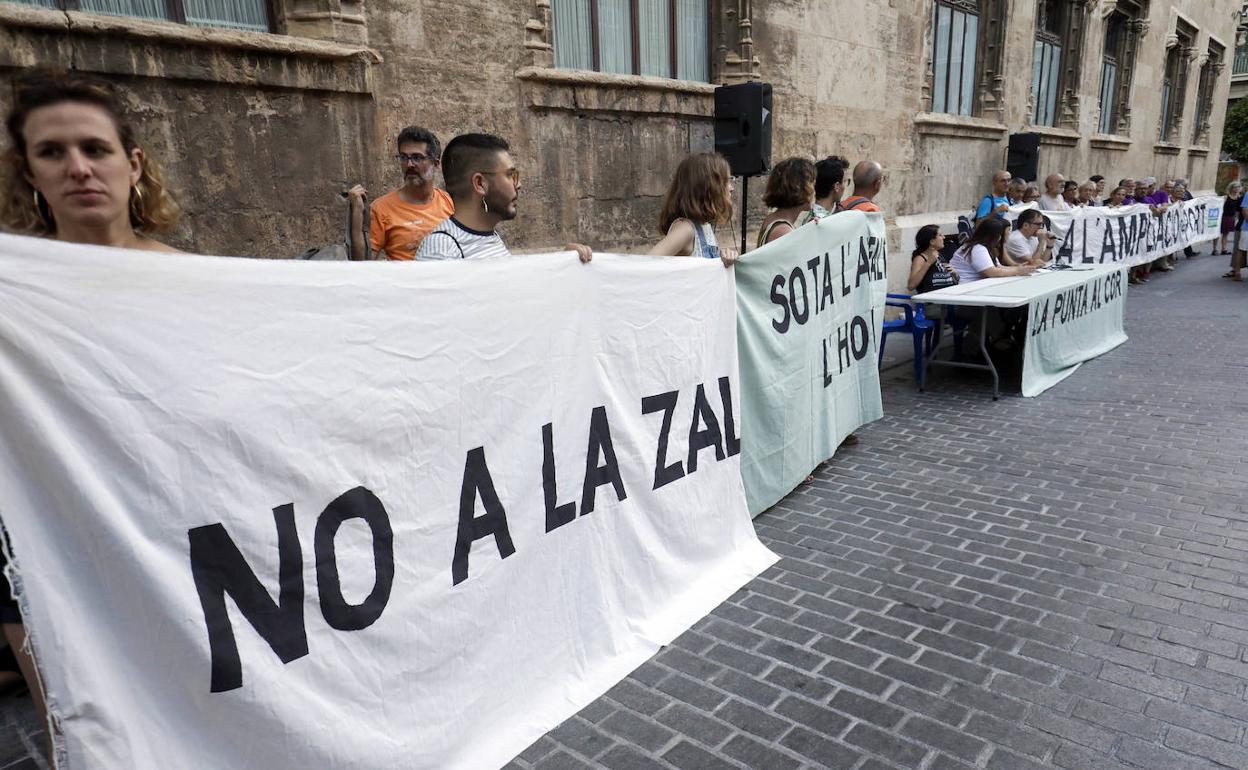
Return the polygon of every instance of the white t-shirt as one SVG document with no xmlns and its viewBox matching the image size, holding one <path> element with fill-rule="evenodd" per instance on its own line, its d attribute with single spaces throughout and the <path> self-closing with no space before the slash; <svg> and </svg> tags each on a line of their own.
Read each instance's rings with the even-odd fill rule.
<svg viewBox="0 0 1248 770">
<path fill-rule="evenodd" d="M 1069 211 L 1071 207 L 1060 195 L 1053 197 L 1046 194 L 1042 194 L 1038 202 L 1039 208 L 1043 211 Z"/>
<path fill-rule="evenodd" d="M 423 240 L 415 256 L 416 260 L 480 259 L 512 256 L 499 235 L 495 231 L 487 232 L 473 230 L 464 226 L 452 216 L 435 227 Z"/>
<path fill-rule="evenodd" d="M 1005 249 L 1008 256 L 1017 264 L 1023 264 L 1030 260 L 1037 248 L 1039 241 L 1038 237 L 1026 237 L 1018 230 L 1012 230 L 1006 240 Z"/>
<path fill-rule="evenodd" d="M 957 250 L 950 261 L 950 265 L 955 269 L 959 276 L 959 284 L 963 284 L 987 277 L 981 274 L 986 270 L 996 266 L 987 248 L 981 245 L 975 245 L 970 251 L 969 255 L 964 247 Z"/>
</svg>

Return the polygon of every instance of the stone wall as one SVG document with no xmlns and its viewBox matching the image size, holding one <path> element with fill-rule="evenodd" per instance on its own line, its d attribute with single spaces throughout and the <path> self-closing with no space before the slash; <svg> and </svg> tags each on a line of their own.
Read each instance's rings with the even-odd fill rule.
<svg viewBox="0 0 1248 770">
<path fill-rule="evenodd" d="M 115 76 L 126 88 L 148 150 L 161 160 L 188 213 L 175 244 L 207 253 L 286 256 L 339 239 L 346 210 L 337 194 L 357 180 L 379 195 L 400 181 L 392 143 L 402 125 L 426 125 L 445 140 L 464 130 L 486 130 L 510 138 L 524 175 L 520 218 L 504 227 L 514 248 L 542 248 L 576 238 L 603 249 L 639 249 L 654 241 L 657 209 L 672 171 L 686 152 L 711 148 L 711 85 L 553 70 L 549 64 L 548 6 L 544 1 L 369 0 L 362 8 L 367 27 L 351 26 L 334 42 L 52 11 L 0 2 L 0 79 L 28 66 L 74 66 Z M 928 114 L 923 87 L 931 45 L 932 0 L 754 0 L 754 51 L 775 91 L 775 159 L 792 154 L 878 158 L 888 170 L 882 204 L 890 216 L 969 209 L 1003 160 L 1008 134 L 1028 129 L 1034 1 L 1015 1 L 1006 34 L 1004 110 L 985 119 Z M 1040 166 L 1072 176 L 1184 175 L 1198 188 L 1212 188 L 1234 44 L 1236 0 L 1154 0 L 1135 78 L 1130 137 L 1095 137 L 1102 17 L 1112 0 L 1092 0 L 1088 13 L 1077 129 L 1046 129 Z M 1210 151 L 1190 146 L 1198 64 L 1193 62 L 1184 111 L 1183 145 L 1155 147 L 1164 48 L 1178 12 L 1199 30 L 1197 49 L 1206 50 L 1210 33 L 1226 47 L 1226 63 L 1215 90 Z M 753 222 L 759 220 L 761 180 L 751 185 Z M 339 3 L 326 18 L 339 20 L 352 7 Z M 7 108 L 8 90 L 0 88 L 0 108 Z M 905 264 L 901 248 L 895 248 L 896 268 Z M 279 27 L 308 31 L 290 19 Z M 722 9 L 715 3 L 714 24 L 722 24 Z"/>
</svg>

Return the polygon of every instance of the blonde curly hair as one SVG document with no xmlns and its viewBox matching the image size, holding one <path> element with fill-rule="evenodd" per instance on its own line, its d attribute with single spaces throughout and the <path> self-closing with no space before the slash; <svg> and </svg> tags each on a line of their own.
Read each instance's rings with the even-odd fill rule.
<svg viewBox="0 0 1248 770">
<path fill-rule="evenodd" d="M 124 151 L 128 154 L 138 147 L 132 126 L 124 116 L 120 98 L 112 85 L 101 79 L 68 72 L 35 72 L 15 80 L 13 106 L 5 121 L 11 145 L 5 151 L 0 173 L 0 223 L 15 232 L 44 236 L 53 234 L 56 228 L 53 216 L 45 201 L 39 199 L 27 179 L 29 172 L 26 157 L 27 148 L 23 130 L 30 113 L 37 108 L 69 102 L 93 105 L 103 109 L 114 123 Z M 159 165 L 145 153 L 141 161 L 141 175 L 133 190 L 130 202 L 130 223 L 135 230 L 147 234 L 165 233 L 174 228 L 181 214 L 180 206 L 165 185 Z"/>
</svg>

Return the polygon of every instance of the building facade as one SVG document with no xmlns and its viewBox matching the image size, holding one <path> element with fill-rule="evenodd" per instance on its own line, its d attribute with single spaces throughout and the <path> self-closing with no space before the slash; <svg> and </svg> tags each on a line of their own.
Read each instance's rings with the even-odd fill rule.
<svg viewBox="0 0 1248 770">
<path fill-rule="evenodd" d="M 359 180 L 376 196 L 399 183 L 394 140 L 402 125 L 423 124 L 445 139 L 468 129 L 499 133 L 511 141 L 524 176 L 520 215 L 504 232 L 514 247 L 539 248 L 575 239 L 602 249 L 638 249 L 658 238 L 654 220 L 671 173 L 685 152 L 712 149 L 713 85 L 760 79 L 774 84 L 774 155 L 871 157 L 886 166 L 886 185 L 880 200 L 898 232 L 933 212 L 965 212 L 981 197 L 1014 132 L 1041 134 L 1040 176 L 1057 170 L 1070 177 L 1185 176 L 1200 190 L 1213 187 L 1242 0 L 506 0 L 0 0 L 0 79 L 30 67 L 67 67 L 109 75 L 125 86 L 146 148 L 161 161 L 187 212 L 176 245 L 206 253 L 287 256 L 340 239 L 346 211 L 338 193 Z M 0 109 L 12 97 L 0 88 Z M 752 194 L 754 222 L 762 212 Z"/>
</svg>

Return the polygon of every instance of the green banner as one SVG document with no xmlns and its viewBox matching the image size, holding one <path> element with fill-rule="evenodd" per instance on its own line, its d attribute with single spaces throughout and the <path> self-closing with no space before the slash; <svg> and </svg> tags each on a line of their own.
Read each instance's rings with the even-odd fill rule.
<svg viewBox="0 0 1248 770">
<path fill-rule="evenodd" d="M 751 515 L 758 515 L 798 485 L 818 464 L 834 454 L 839 444 L 858 427 L 883 416 L 877 360 L 886 289 L 886 243 L 883 216 L 846 211 L 808 224 L 762 248 L 743 255 L 736 268 L 742 427 L 742 474 Z"/>
<path fill-rule="evenodd" d="M 1070 279 L 1069 284 L 1031 300 L 1028 305 L 1028 328 L 1025 346 L 1021 390 L 1024 397 L 1037 396 L 1074 372 L 1081 363 L 1111 350 L 1128 340 L 1124 330 L 1125 299 L 1127 282 L 1126 269 L 1108 267 L 1087 271 L 1068 271 L 1061 277 Z"/>
</svg>

